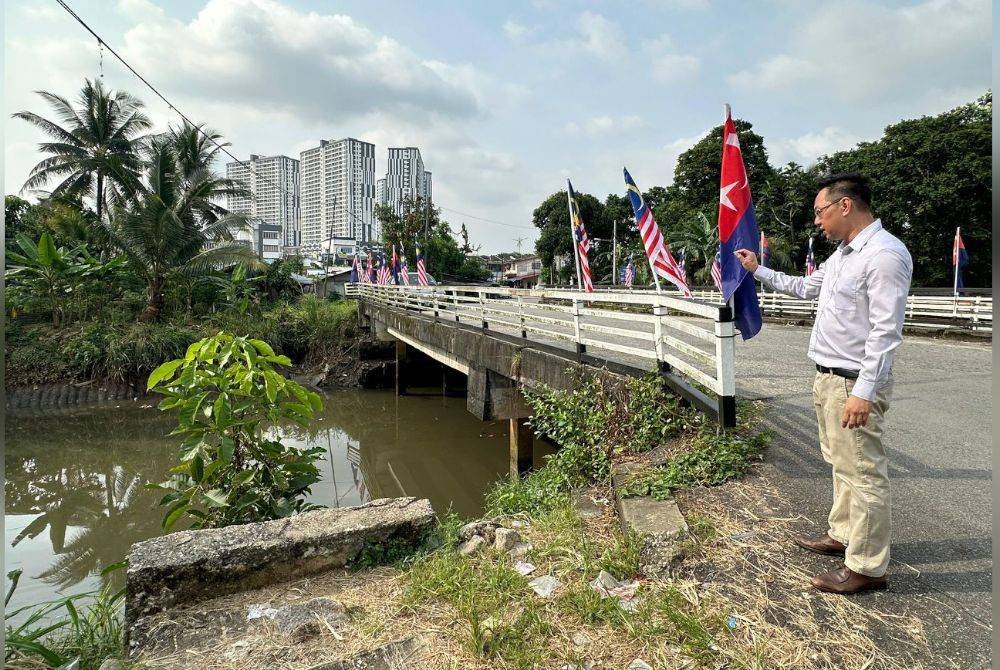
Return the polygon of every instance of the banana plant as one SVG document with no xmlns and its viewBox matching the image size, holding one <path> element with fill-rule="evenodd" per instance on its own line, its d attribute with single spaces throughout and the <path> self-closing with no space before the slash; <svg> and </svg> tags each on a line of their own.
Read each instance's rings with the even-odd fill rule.
<svg viewBox="0 0 1000 670">
<path fill-rule="evenodd" d="M 8 268 L 6 276 L 13 284 L 25 287 L 51 311 L 53 327 L 59 328 L 64 315 L 64 305 L 82 279 L 105 266 L 89 255 L 84 244 L 69 249 L 57 246 L 48 232 L 42 234 L 37 243 L 21 233 L 15 238 L 20 251 L 7 250 Z"/>
</svg>

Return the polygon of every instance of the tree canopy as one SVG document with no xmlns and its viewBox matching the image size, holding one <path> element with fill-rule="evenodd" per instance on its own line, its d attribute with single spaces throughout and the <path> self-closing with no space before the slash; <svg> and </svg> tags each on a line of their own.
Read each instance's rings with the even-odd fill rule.
<svg viewBox="0 0 1000 670">
<path fill-rule="evenodd" d="M 971 261 L 964 271 L 966 287 L 991 286 L 992 140 L 992 93 L 988 92 L 975 101 L 938 115 L 901 121 L 887 127 L 881 139 L 820 158 L 809 168 L 792 162 L 778 167 L 771 165 L 763 139 L 748 121 L 736 120 L 758 222 L 770 242 L 774 267 L 795 273 L 803 272 L 809 237 L 814 237 L 815 254 L 821 260 L 835 249 L 815 228 L 812 206 L 819 178 L 830 173 L 858 172 L 871 178 L 874 211 L 887 229 L 905 242 L 914 260 L 913 286 L 951 286 L 951 249 L 956 227 L 960 227 Z M 722 130 L 721 124 L 679 157 L 671 186 L 652 186 L 643 194 L 675 256 L 685 249 L 689 276 L 707 284 L 717 238 L 715 226 L 718 209 Z M 613 222 L 618 221 L 619 264 L 632 255 L 642 276 L 645 258 L 624 189 L 621 194 L 609 194 L 603 202 L 591 194 L 577 193 L 581 214 L 591 236 L 610 240 Z M 546 198 L 533 212 L 533 222 L 541 231 L 535 247 L 547 269 L 555 256 L 573 257 L 565 190 Z M 598 253 L 590 262 L 597 278 L 609 278 L 610 255 Z M 574 269 L 564 267 L 563 280 L 568 278 Z"/>
</svg>

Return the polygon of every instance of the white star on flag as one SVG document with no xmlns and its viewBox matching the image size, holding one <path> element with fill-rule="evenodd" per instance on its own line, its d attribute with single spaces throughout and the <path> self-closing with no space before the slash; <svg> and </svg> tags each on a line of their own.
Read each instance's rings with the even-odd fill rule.
<svg viewBox="0 0 1000 670">
<path fill-rule="evenodd" d="M 735 181 L 730 184 L 720 189 L 720 204 L 724 205 L 734 211 L 737 209 L 732 203 L 728 195 L 731 190 L 737 186 L 738 181 Z"/>
</svg>

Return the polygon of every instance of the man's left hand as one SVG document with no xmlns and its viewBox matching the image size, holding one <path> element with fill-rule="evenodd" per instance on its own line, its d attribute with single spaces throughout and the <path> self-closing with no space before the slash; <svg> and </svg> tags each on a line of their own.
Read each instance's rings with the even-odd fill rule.
<svg viewBox="0 0 1000 670">
<path fill-rule="evenodd" d="M 847 399 L 842 419 L 842 427 L 851 429 L 865 426 L 871 411 L 872 402 L 850 394 Z"/>
</svg>

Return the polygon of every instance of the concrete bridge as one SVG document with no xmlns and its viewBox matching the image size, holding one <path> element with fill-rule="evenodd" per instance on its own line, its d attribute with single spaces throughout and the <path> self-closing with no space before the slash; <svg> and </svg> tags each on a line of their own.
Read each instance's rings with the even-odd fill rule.
<svg viewBox="0 0 1000 670">
<path fill-rule="evenodd" d="M 418 287 L 353 284 L 348 293 L 360 298 L 360 317 L 369 323 L 380 340 L 396 342 L 397 394 L 414 384 L 414 351 L 431 358 L 452 372 L 442 376 L 444 385 L 460 383 L 453 375 L 463 375 L 469 411 L 483 420 L 510 420 L 511 470 L 521 472 L 532 462 L 532 434 L 524 423 L 530 412 L 519 389 L 543 385 L 557 389 L 573 389 L 576 373 L 638 376 L 659 372 L 664 382 L 686 402 L 717 418 L 723 426 L 735 426 L 734 327 L 728 306 L 646 292 L 586 293 L 562 290 L 537 290 L 479 287 Z"/>
</svg>

